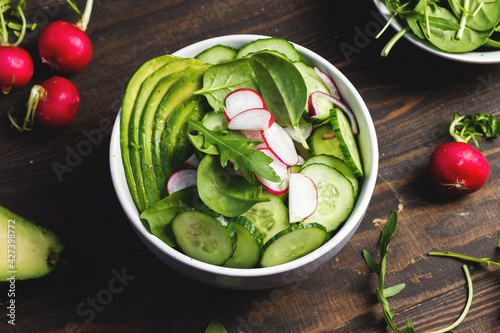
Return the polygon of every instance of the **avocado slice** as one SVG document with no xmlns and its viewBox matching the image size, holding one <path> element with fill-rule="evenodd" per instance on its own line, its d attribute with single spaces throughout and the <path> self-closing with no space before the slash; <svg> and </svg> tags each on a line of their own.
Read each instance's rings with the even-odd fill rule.
<svg viewBox="0 0 500 333">
<path fill-rule="evenodd" d="M 161 100 L 173 83 L 180 78 L 198 69 L 197 65 L 202 65 L 199 61 L 192 59 L 175 58 L 174 60 L 166 64 L 149 76 L 146 79 L 141 85 L 129 126 L 129 143 L 128 147 L 132 172 L 134 176 L 136 191 L 140 198 L 143 198 L 144 206 L 139 209 L 140 212 L 145 209 L 150 201 L 157 201 L 156 197 L 148 198 L 145 189 L 145 184 L 140 159 L 140 155 L 144 145 L 144 141 L 151 135 L 148 133 L 141 133 L 144 126 L 144 122 L 150 122 L 151 117 L 156 111 Z"/>
<path fill-rule="evenodd" d="M 0 281 L 9 281 L 13 276 L 17 280 L 31 279 L 41 277 L 51 272 L 57 263 L 59 256 L 63 249 L 62 245 L 56 236 L 48 230 L 32 223 L 5 208 L 0 206 Z"/>
<path fill-rule="evenodd" d="M 120 114 L 120 145 L 123 165 L 125 175 L 132 198 L 139 211 L 145 210 L 145 198 L 139 196 L 131 166 L 129 152 L 129 146 L 131 142 L 129 138 L 129 130 L 132 112 L 141 86 L 145 79 L 159 68 L 175 59 L 179 59 L 180 58 L 169 55 L 165 55 L 149 60 L 139 67 L 128 81 L 122 103 Z"/>
<path fill-rule="evenodd" d="M 162 101 L 155 115 L 151 148 L 152 160 L 155 174 L 159 188 L 160 197 L 164 197 L 168 194 L 166 187 L 167 178 L 163 171 L 161 157 L 161 143 L 166 126 L 167 119 L 178 106 L 188 99 L 193 96 L 193 92 L 201 88 L 203 84 L 203 76 L 206 70 L 210 66 L 206 66 L 201 69 L 177 81 L 171 88 L 169 92 Z"/>
<path fill-rule="evenodd" d="M 164 131 L 161 143 L 161 155 L 162 169 L 166 179 L 168 179 L 172 173 L 185 167 L 184 162 L 196 151 L 188 138 L 188 120 L 201 120 L 205 113 L 211 110 L 205 100 L 200 96 L 193 96 L 177 107 L 167 119 L 166 129 Z"/>
<path fill-rule="evenodd" d="M 178 82 L 189 76 L 193 73 L 197 73 L 202 67 L 204 71 L 207 66 L 194 59 L 185 59 L 188 63 L 197 62 L 198 66 L 192 65 L 187 67 L 182 70 L 171 73 L 160 80 L 149 97 L 141 117 L 139 131 L 139 140 L 138 144 L 139 150 L 139 165 L 143 180 L 143 184 L 137 184 L 141 191 L 144 191 L 146 198 L 146 209 L 166 195 L 166 184 L 162 184 L 165 190 L 160 192 L 153 166 L 153 162 L 151 150 L 152 144 L 152 138 L 156 114 L 163 108 L 169 107 L 162 105 L 162 101 L 174 92 L 180 89 Z M 192 95 L 190 93 L 188 97 L 179 100 L 179 104 Z M 165 110 L 171 112 L 173 109 Z"/>
</svg>

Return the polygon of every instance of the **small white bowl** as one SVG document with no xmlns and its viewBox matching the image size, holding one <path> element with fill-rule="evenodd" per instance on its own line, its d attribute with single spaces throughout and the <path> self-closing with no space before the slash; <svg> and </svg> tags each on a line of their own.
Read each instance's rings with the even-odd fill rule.
<svg viewBox="0 0 500 333">
<path fill-rule="evenodd" d="M 458 62 L 480 64 L 493 64 L 500 63 L 500 51 L 490 51 L 480 52 L 476 51 L 461 53 L 448 53 L 440 50 L 426 40 L 422 40 L 409 31 L 403 36 L 410 42 L 423 50 L 440 57 Z M 388 20 L 392 14 L 382 1 L 378 0 L 373 0 L 374 4 L 382 15 Z M 399 20 L 393 19 L 390 24 L 396 31 L 400 31 L 403 28 Z"/>
<path fill-rule="evenodd" d="M 361 182 L 359 197 L 352 213 L 349 218 L 333 237 L 318 249 L 303 257 L 288 263 L 268 268 L 236 269 L 212 265 L 190 258 L 177 250 L 167 245 L 147 230 L 139 219 L 139 215 L 130 194 L 124 174 L 120 151 L 119 136 L 120 128 L 119 113 L 115 122 L 111 138 L 110 149 L 110 167 L 113 184 L 118 198 L 135 231 L 152 252 L 173 269 L 195 280 L 214 286 L 231 289 L 251 290 L 271 288 L 290 283 L 306 276 L 327 262 L 340 251 L 353 235 L 363 218 L 371 199 L 377 178 L 379 158 L 376 133 L 370 114 L 365 104 L 357 91 L 338 69 L 317 54 L 299 45 L 295 45 L 306 63 L 317 66 L 333 78 L 346 102 L 350 105 L 356 115 L 360 130 L 358 138 L 366 178 Z M 230 35 L 206 40 L 193 44 L 172 54 L 181 57 L 194 57 L 203 50 L 218 44 L 222 44 L 238 48 L 249 42 L 267 36 L 251 35 Z"/>
</svg>

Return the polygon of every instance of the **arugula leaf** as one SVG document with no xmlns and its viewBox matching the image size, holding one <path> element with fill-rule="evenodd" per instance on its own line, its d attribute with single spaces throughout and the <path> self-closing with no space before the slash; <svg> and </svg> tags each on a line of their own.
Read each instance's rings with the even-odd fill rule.
<svg viewBox="0 0 500 333">
<path fill-rule="evenodd" d="M 253 148 L 252 141 L 243 136 L 228 136 L 229 131 L 225 130 L 213 131 L 206 128 L 201 121 L 190 120 L 189 125 L 191 129 L 204 137 L 204 141 L 203 145 L 206 149 L 212 145 L 219 147 L 221 165 L 225 167 L 230 158 L 234 164 L 235 170 L 241 170 L 248 181 L 253 184 L 255 181 L 254 172 L 267 179 L 273 181 L 279 181 L 280 177 L 274 171 L 269 164 L 274 160 L 262 152 Z M 189 135 L 191 141 L 193 135 L 191 132 Z"/>
<path fill-rule="evenodd" d="M 363 256 L 369 268 L 379 276 L 379 288 L 376 289 L 376 295 L 382 307 L 385 321 L 390 328 L 396 332 L 401 333 L 416 333 L 411 319 L 407 319 L 406 330 L 401 330 L 394 324 L 393 319 L 396 312 L 390 310 L 388 298 L 394 296 L 404 289 L 405 284 L 403 283 L 387 288 L 384 286 L 386 270 L 386 263 L 390 242 L 396 237 L 397 223 L 397 213 L 392 211 L 386 224 L 381 234 L 380 243 L 380 262 L 376 262 L 370 254 L 365 250 L 363 250 Z M 472 284 L 469 272 L 465 264 L 463 267 L 465 273 L 469 290 L 468 295 L 467 303 L 460 317 L 451 325 L 443 329 L 430 333 L 442 333 L 451 331 L 463 321 L 471 305 L 473 293 Z"/>
<path fill-rule="evenodd" d="M 496 117 L 492 115 L 479 113 L 461 116 L 460 116 L 459 112 L 455 112 L 453 121 L 449 124 L 446 125 L 442 128 L 451 135 L 458 142 L 467 142 L 472 139 L 478 148 L 480 146 L 476 137 L 483 137 L 487 139 L 494 139 L 500 136 L 500 117 Z"/>
</svg>

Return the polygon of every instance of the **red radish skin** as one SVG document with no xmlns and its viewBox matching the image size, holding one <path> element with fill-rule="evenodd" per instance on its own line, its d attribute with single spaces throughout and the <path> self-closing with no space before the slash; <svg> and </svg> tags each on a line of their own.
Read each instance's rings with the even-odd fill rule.
<svg viewBox="0 0 500 333">
<path fill-rule="evenodd" d="M 75 118 L 80 105 L 80 96 L 78 91 L 74 84 L 68 80 L 62 77 L 53 77 L 40 84 L 44 91 L 41 95 L 40 99 L 36 108 L 35 118 L 38 124 L 39 124 L 46 128 L 53 130 L 62 130 L 71 124 Z"/>
<path fill-rule="evenodd" d="M 451 142 L 437 147 L 431 156 L 429 164 L 429 172 L 432 181 L 439 190 L 446 194 L 453 195 L 465 195 L 479 190 L 485 183 L 489 175 L 490 168 L 487 160 L 480 152 L 469 144 L 462 142 Z"/>
<path fill-rule="evenodd" d="M 65 21 L 55 21 L 47 26 L 42 32 L 39 39 L 39 53 L 43 63 L 45 63 L 55 70 L 67 73 L 75 73 L 84 69 L 90 61 L 92 56 L 92 44 L 89 38 L 83 30 L 76 25 L 70 23 Z"/>
<path fill-rule="evenodd" d="M 21 48 L 16 46 L 0 46 L 0 88 L 3 94 L 7 94 L 12 90 L 18 89 L 24 87 L 32 78 L 34 70 L 34 66 L 32 58 L 28 52 Z"/>
</svg>

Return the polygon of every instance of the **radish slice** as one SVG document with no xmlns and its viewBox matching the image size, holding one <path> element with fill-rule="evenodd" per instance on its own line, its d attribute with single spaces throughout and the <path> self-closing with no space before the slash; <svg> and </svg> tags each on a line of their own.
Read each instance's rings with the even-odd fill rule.
<svg viewBox="0 0 500 333">
<path fill-rule="evenodd" d="M 306 139 L 312 134 L 313 130 L 313 126 L 311 123 L 304 121 L 305 122 L 300 121 L 299 124 L 300 129 L 304 138 L 305 139 Z M 301 141 L 297 133 L 293 128 L 289 127 L 284 127 L 284 129 L 289 135 L 292 139 L 293 141 L 301 143 Z"/>
<path fill-rule="evenodd" d="M 359 133 L 358 126 L 355 115 L 350 108 L 339 99 L 320 91 L 316 91 L 311 93 L 309 97 L 309 105 L 313 107 L 309 107 L 309 115 L 312 119 L 317 115 L 316 111 L 317 109 L 316 104 L 317 106 L 316 98 L 324 98 L 328 99 L 334 103 L 336 107 L 344 112 L 350 121 L 352 131 L 355 136 Z"/>
<path fill-rule="evenodd" d="M 287 165 L 283 164 L 273 153 L 269 148 L 259 148 L 258 150 L 263 152 L 267 155 L 274 159 L 270 164 L 271 167 L 282 180 L 279 182 L 273 182 L 260 176 L 261 175 L 255 174 L 257 179 L 262 185 L 262 186 L 272 194 L 281 195 L 285 194 L 287 192 L 289 184 L 289 176 L 288 169 Z"/>
<path fill-rule="evenodd" d="M 169 195 L 186 187 L 193 186 L 197 184 L 197 169 L 183 169 L 173 173 L 169 178 L 167 182 L 167 190 Z"/>
<path fill-rule="evenodd" d="M 267 146 L 278 159 L 283 163 L 289 166 L 292 166 L 297 164 L 299 158 L 292 139 L 284 129 L 278 123 L 273 123 L 269 129 L 261 131 L 262 137 Z"/>
<path fill-rule="evenodd" d="M 305 158 L 300 155 L 299 156 L 298 155 L 299 159 L 296 165 L 297 165 L 299 166 L 304 164 L 305 162 Z"/>
<path fill-rule="evenodd" d="M 314 213 L 318 205 L 318 194 L 316 186 L 312 179 L 301 173 L 291 173 L 289 176 L 289 219 L 290 223 L 299 222 L 303 221 Z"/>
<path fill-rule="evenodd" d="M 200 162 L 196 154 L 192 154 L 184 163 L 185 163 L 190 166 L 196 169 L 199 165 Z"/>
<path fill-rule="evenodd" d="M 265 109 L 266 107 L 263 97 L 259 93 L 254 90 L 245 88 L 235 90 L 228 95 L 225 100 L 225 104 L 223 108 L 224 113 L 228 121 L 238 114 L 246 110 L 257 108 Z"/>
<path fill-rule="evenodd" d="M 252 109 L 246 110 L 236 115 L 229 121 L 228 125 L 228 129 L 233 130 L 264 130 L 269 129 L 274 122 L 274 118 L 272 114 L 266 109 L 256 108 Z"/>
<path fill-rule="evenodd" d="M 341 97 L 337 87 L 333 80 L 325 73 L 316 66 L 314 66 L 314 70 L 326 86 L 330 92 L 331 95 L 336 98 L 340 100 L 341 100 Z"/>
<path fill-rule="evenodd" d="M 248 139 L 253 140 L 262 140 L 261 130 L 241 130 L 240 132 L 245 135 Z"/>
</svg>

